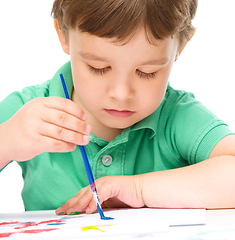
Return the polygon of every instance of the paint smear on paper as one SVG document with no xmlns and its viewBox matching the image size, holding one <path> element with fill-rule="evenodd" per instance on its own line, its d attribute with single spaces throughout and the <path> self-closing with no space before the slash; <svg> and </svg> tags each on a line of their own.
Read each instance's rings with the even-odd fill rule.
<svg viewBox="0 0 235 240">
<path fill-rule="evenodd" d="M 6 227 L 7 225 L 7 227 L 11 226 L 15 228 L 13 229 L 22 229 L 34 226 L 38 226 L 43 224 L 48 225 L 61 225 L 66 223 L 66 221 L 64 220 L 49 220 L 47 221 L 35 222 L 5 222 L 0 223 L 1 228 L 2 227 Z"/>
<path fill-rule="evenodd" d="M 14 234 L 28 233 L 29 234 L 36 234 L 44 232 L 49 232 L 55 230 L 57 230 L 57 228 L 53 228 L 51 229 L 41 229 L 27 230 L 23 230 L 18 232 L 4 233 L 0 233 L 0 238 L 5 238 L 9 237 Z"/>
<path fill-rule="evenodd" d="M 100 229 L 100 227 L 105 227 L 112 226 L 114 225 L 97 225 L 93 226 L 89 226 L 83 227 L 80 228 L 84 231 L 83 232 L 91 230 L 94 230 L 102 232 L 107 232 L 104 230 Z"/>
<path fill-rule="evenodd" d="M 0 223 L 0 226 L 5 226 L 9 225 L 18 224 L 20 222 L 18 221 L 14 221 L 16 222 L 11 221 L 13 222 L 4 222 Z"/>
</svg>

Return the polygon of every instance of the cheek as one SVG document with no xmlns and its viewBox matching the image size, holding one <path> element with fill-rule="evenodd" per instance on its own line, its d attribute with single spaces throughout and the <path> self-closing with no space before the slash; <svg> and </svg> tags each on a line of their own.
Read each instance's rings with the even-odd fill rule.
<svg viewBox="0 0 235 240">
<path fill-rule="evenodd" d="M 100 102 L 101 102 L 104 97 L 104 94 L 102 94 L 101 89 L 98 83 L 94 81 L 92 81 L 88 74 L 81 74 L 81 72 L 80 72 L 74 75 L 74 86 L 78 99 L 82 106 L 86 108 L 87 110 L 96 108 Z"/>
<path fill-rule="evenodd" d="M 141 108 L 147 113 L 151 114 L 153 112 L 158 108 L 162 101 L 165 95 L 168 82 L 166 76 L 159 76 L 159 79 L 155 79 L 157 80 L 152 84 L 146 89 L 142 88 L 141 94 L 142 95 L 138 97 L 141 99 L 140 104 L 141 104 Z"/>
<path fill-rule="evenodd" d="M 148 94 L 144 95 L 141 99 L 143 100 L 140 103 L 142 108 L 144 112 L 151 114 L 153 112 L 158 108 L 161 103 L 164 96 L 164 93 L 161 92 L 157 90 L 153 91 L 149 91 Z"/>
<path fill-rule="evenodd" d="M 80 78 L 78 82 L 77 80 L 74 84 L 75 90 L 80 101 L 86 101 L 90 102 L 90 100 L 95 98 L 98 92 L 93 90 L 95 89 L 93 84 L 91 84 L 85 79 Z"/>
</svg>

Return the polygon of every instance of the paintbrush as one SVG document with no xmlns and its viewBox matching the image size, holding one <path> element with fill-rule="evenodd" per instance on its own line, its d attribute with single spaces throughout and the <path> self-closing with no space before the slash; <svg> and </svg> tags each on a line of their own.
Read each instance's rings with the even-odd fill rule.
<svg viewBox="0 0 235 240">
<path fill-rule="evenodd" d="M 97 192 L 95 183 L 91 169 L 87 156 L 84 146 L 80 146 L 79 144 L 80 151 L 82 155 L 83 160 L 85 167 L 89 182 L 93 195 L 93 197 L 96 203 L 99 214 L 101 219 L 105 220 L 114 219 L 110 217 L 105 217 L 102 209 L 100 204 L 100 200 L 99 200 Z M 63 74 L 60 74 L 61 81 L 63 86 L 64 92 L 67 99 L 70 99 L 67 89 L 64 79 Z"/>
</svg>

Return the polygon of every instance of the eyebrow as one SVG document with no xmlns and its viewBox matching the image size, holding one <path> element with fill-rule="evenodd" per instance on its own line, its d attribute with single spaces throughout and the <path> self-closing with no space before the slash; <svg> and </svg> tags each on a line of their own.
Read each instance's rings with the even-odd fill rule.
<svg viewBox="0 0 235 240">
<path fill-rule="evenodd" d="M 169 62 L 169 59 L 166 57 L 162 57 L 164 58 L 155 59 L 144 62 L 143 62 L 139 65 L 164 65 Z"/>
<path fill-rule="evenodd" d="M 79 55 L 83 58 L 89 60 L 93 60 L 97 61 L 108 62 L 109 60 L 107 58 L 98 56 L 91 53 L 83 52 L 79 52 Z M 169 62 L 169 59 L 166 57 L 162 57 L 162 58 L 150 60 L 145 62 L 143 62 L 140 64 L 138 65 L 164 65 Z"/>
<path fill-rule="evenodd" d="M 94 60 L 99 61 L 108 62 L 108 59 L 103 57 L 98 56 L 90 53 L 83 52 L 79 52 L 79 55 L 83 58 L 89 60 Z"/>
</svg>

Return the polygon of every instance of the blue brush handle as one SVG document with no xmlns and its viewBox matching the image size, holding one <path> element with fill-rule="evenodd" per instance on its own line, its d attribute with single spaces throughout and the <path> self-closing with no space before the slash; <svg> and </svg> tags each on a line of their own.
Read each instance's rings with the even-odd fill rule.
<svg viewBox="0 0 235 240">
<path fill-rule="evenodd" d="M 79 147 L 81 152 L 85 167 L 88 178 L 90 185 L 94 183 L 94 180 L 92 172 L 90 166 L 87 156 L 87 154 L 86 154 L 84 146 L 80 146 L 79 144 Z"/>
<path fill-rule="evenodd" d="M 70 99 L 67 89 L 64 79 L 63 74 L 60 74 L 60 76 L 63 88 L 65 95 L 67 99 Z"/>
<path fill-rule="evenodd" d="M 89 181 L 90 185 L 94 183 L 94 180 L 92 172 L 90 166 L 84 146 L 80 146 L 79 144 L 79 147 L 81 152 L 85 167 L 86 171 Z M 61 80 L 65 95 L 67 99 L 70 99 L 67 89 L 64 79 L 63 74 L 60 74 L 60 76 Z"/>
<path fill-rule="evenodd" d="M 102 209 L 100 203 L 97 192 L 93 176 L 90 166 L 87 156 L 84 146 L 80 146 L 79 144 L 80 151 L 82 155 L 83 160 L 85 167 L 88 178 L 92 192 L 93 192 L 93 196 L 96 202 L 98 211 L 100 215 L 101 219 L 108 220 L 114 218 L 106 217 L 105 217 Z M 63 74 L 60 74 L 60 76 L 61 80 L 65 95 L 67 99 L 70 99 L 67 89 L 64 79 Z"/>
</svg>

